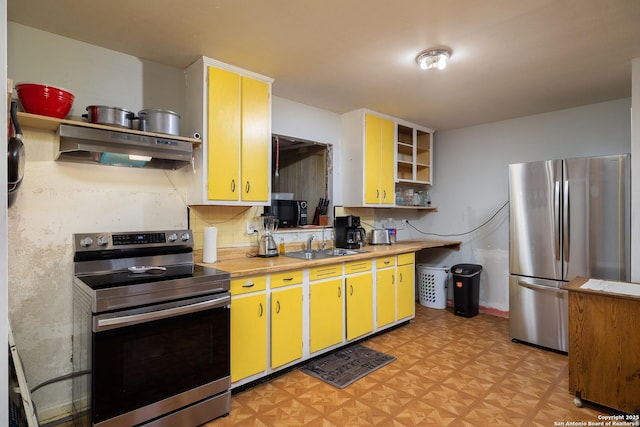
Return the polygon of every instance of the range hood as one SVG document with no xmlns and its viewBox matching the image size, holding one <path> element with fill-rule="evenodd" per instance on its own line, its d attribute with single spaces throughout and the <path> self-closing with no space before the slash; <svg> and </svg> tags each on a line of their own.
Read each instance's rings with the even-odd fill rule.
<svg viewBox="0 0 640 427">
<path fill-rule="evenodd" d="M 192 159 L 193 146 L 191 142 L 173 139 L 169 136 L 163 137 L 144 135 L 123 131 L 109 130 L 60 124 L 58 131 L 58 148 L 55 160 L 121 166 L 158 168 L 167 169 L 178 169 L 191 163 Z"/>
</svg>

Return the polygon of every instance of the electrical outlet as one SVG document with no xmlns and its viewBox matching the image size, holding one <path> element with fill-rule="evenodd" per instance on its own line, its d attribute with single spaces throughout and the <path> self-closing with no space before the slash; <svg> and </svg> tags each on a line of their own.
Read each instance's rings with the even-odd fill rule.
<svg viewBox="0 0 640 427">
<path fill-rule="evenodd" d="M 409 224 L 409 221 L 406 219 L 402 219 L 401 222 L 401 229 L 407 229 Z"/>
<path fill-rule="evenodd" d="M 249 235 L 253 235 L 257 233 L 257 224 L 254 222 L 247 222 L 246 225 L 246 234 Z"/>
</svg>

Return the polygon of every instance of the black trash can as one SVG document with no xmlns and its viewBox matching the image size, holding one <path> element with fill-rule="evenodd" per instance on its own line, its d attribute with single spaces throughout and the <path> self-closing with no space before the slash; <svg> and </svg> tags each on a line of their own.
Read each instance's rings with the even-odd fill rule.
<svg viewBox="0 0 640 427">
<path fill-rule="evenodd" d="M 483 266 L 474 264 L 457 264 L 451 268 L 453 278 L 454 298 L 454 314 L 469 318 L 478 315 L 479 299 L 479 290 L 480 274 Z"/>
</svg>

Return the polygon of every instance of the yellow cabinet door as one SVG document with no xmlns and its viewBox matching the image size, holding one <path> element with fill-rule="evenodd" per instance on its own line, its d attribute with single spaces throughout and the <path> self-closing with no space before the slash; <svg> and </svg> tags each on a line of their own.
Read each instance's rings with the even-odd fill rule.
<svg viewBox="0 0 640 427">
<path fill-rule="evenodd" d="M 302 357 L 303 340 L 302 335 L 303 309 L 303 297 L 302 286 L 271 292 L 271 367 L 274 368 L 280 366 Z"/>
<path fill-rule="evenodd" d="M 381 189 L 379 185 L 380 181 L 381 135 L 381 124 L 382 118 L 371 114 L 365 114 L 365 153 L 364 178 L 365 192 L 364 190 L 365 203 L 370 204 L 376 204 L 380 203 L 381 193 Z"/>
<path fill-rule="evenodd" d="M 397 288 L 397 314 L 398 320 L 405 318 L 410 317 L 415 315 L 415 267 L 414 262 L 410 264 L 400 265 L 397 268 L 398 283 Z"/>
<path fill-rule="evenodd" d="M 309 312 L 310 320 L 310 352 L 312 353 L 342 342 L 343 338 L 344 319 L 342 278 L 334 279 L 310 284 Z"/>
<path fill-rule="evenodd" d="M 240 131 L 241 119 L 240 76 L 233 72 L 213 67 L 208 67 L 208 122 L 207 159 L 208 163 L 207 174 L 207 195 L 209 200 L 238 200 L 241 183 L 239 178 L 240 158 Z"/>
<path fill-rule="evenodd" d="M 371 114 L 365 114 L 365 159 L 364 174 L 365 192 L 364 190 L 365 203 L 370 204 L 394 204 L 394 154 L 395 150 L 394 137 L 394 122 Z"/>
<path fill-rule="evenodd" d="M 385 204 L 395 204 L 395 162 L 394 158 L 395 148 L 395 126 L 393 121 L 385 119 L 381 119 L 381 138 L 380 142 L 381 146 L 380 151 L 380 178 L 381 198 L 380 203 Z"/>
<path fill-rule="evenodd" d="M 368 273 L 355 275 L 346 277 L 345 285 L 347 295 L 346 298 L 346 321 L 347 327 L 346 331 L 347 339 L 351 340 L 368 333 L 373 330 L 373 298 L 372 273 Z"/>
<path fill-rule="evenodd" d="M 255 295 L 234 297 L 231 304 L 231 380 L 234 382 L 266 370 L 267 343 L 266 302 L 266 296 L 263 292 Z"/>
<path fill-rule="evenodd" d="M 377 321 L 377 327 L 381 327 L 393 323 L 395 320 L 396 301 L 395 280 L 395 268 L 389 268 L 385 269 L 379 270 L 376 273 L 376 299 Z"/>
<path fill-rule="evenodd" d="M 269 160 L 270 138 L 269 87 L 267 83 L 243 76 L 241 79 L 242 87 L 241 176 L 242 182 L 241 197 L 242 201 L 257 202 L 267 202 L 269 198 L 270 167 Z"/>
</svg>

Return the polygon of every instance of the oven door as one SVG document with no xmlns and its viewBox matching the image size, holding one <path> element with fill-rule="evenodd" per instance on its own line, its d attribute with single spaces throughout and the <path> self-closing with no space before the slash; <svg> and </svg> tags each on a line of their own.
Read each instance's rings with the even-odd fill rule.
<svg viewBox="0 0 640 427">
<path fill-rule="evenodd" d="M 96 315 L 93 322 L 92 397 L 92 422 L 96 426 L 136 425 L 209 398 L 219 393 L 228 392 L 230 385 L 230 295 L 226 293 L 118 312 Z"/>
</svg>

